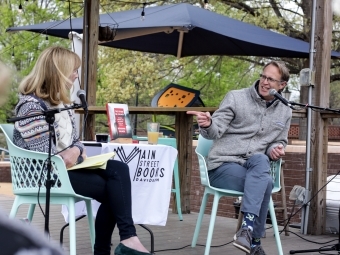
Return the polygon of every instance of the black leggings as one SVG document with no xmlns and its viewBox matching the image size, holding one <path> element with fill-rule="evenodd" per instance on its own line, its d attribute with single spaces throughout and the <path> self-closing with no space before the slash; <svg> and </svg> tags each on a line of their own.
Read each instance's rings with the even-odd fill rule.
<svg viewBox="0 0 340 255">
<path fill-rule="evenodd" d="M 98 169 L 91 170 L 87 169 L 76 170 L 68 171 L 69 177 L 73 188 L 76 193 L 85 196 L 90 197 L 101 203 L 97 213 L 95 224 L 96 234 L 94 250 L 95 255 L 110 255 L 112 233 L 116 224 L 119 230 L 120 240 L 127 239 L 136 235 L 136 230 L 132 219 L 131 204 L 131 184 L 128 165 L 122 162 L 113 160 L 109 160 L 107 164 L 106 170 Z"/>
</svg>

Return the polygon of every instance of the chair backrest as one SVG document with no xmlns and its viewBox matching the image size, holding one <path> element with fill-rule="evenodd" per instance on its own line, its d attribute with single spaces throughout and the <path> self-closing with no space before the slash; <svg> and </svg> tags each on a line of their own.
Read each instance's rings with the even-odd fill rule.
<svg viewBox="0 0 340 255">
<path fill-rule="evenodd" d="M 213 143 L 213 140 L 209 140 L 199 135 L 198 140 L 197 146 L 195 151 L 198 157 L 199 169 L 200 170 L 201 184 L 205 186 L 210 186 L 210 184 L 207 171 L 205 158 L 206 158 L 208 154 Z M 272 176 L 274 184 L 273 192 L 277 192 L 281 189 L 280 180 L 280 174 L 282 159 L 279 160 L 270 162 L 270 173 Z"/>
<path fill-rule="evenodd" d="M 274 187 L 272 192 L 278 192 L 281 188 L 281 184 L 280 179 L 281 175 L 280 174 L 282 162 L 282 161 L 281 157 L 280 159 L 276 161 L 272 161 L 270 162 L 271 166 L 270 170 L 274 183 Z"/>
<path fill-rule="evenodd" d="M 40 193 L 43 197 L 46 192 L 45 182 L 47 175 L 47 162 L 48 154 L 39 152 L 32 151 L 20 148 L 13 143 L 13 139 L 14 125 L 10 124 L 0 124 L 0 126 L 5 136 L 10 156 L 12 185 L 14 194 L 19 195 L 36 195 L 40 185 Z M 51 194 L 56 195 L 70 195 L 74 196 L 76 195 L 70 183 L 65 164 L 60 156 L 52 156 L 51 161 L 52 166 L 51 179 L 55 181 L 51 188 Z"/>
<path fill-rule="evenodd" d="M 199 135 L 196 149 L 195 149 L 198 159 L 200 174 L 201 184 L 204 186 L 210 186 L 210 184 L 207 170 L 205 158 L 206 158 L 208 154 L 213 143 L 213 140 L 209 140 L 200 135 Z"/>
<path fill-rule="evenodd" d="M 158 144 L 167 145 L 172 147 L 176 149 L 177 151 L 177 145 L 176 138 L 167 138 L 159 137 L 158 140 Z"/>
</svg>

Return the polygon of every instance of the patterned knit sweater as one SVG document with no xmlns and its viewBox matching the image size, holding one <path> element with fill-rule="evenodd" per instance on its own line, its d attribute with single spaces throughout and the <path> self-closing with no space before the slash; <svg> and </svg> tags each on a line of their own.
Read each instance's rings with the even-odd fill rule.
<svg viewBox="0 0 340 255">
<path fill-rule="evenodd" d="M 41 115 L 42 116 L 32 117 L 15 122 L 15 127 L 13 135 L 13 142 L 18 146 L 25 149 L 42 152 L 48 152 L 49 144 L 49 124 L 45 121 L 45 116 Z M 19 101 L 15 109 L 16 116 L 19 117 L 37 114 L 41 114 L 44 110 L 44 108 L 36 98 L 30 95 L 23 95 L 19 94 Z M 53 124 L 54 128 L 54 136 L 52 140 L 52 154 L 57 153 L 62 148 L 57 148 L 56 144 L 61 144 L 65 133 L 63 129 L 65 125 L 63 115 L 59 113 L 54 115 L 56 120 Z M 71 145 L 71 143 L 84 147 L 82 143 L 78 140 L 73 112 L 73 111 L 67 109 L 67 112 L 71 121 L 72 129 L 69 140 Z M 48 109 L 54 108 L 46 101 L 42 101 Z"/>
</svg>

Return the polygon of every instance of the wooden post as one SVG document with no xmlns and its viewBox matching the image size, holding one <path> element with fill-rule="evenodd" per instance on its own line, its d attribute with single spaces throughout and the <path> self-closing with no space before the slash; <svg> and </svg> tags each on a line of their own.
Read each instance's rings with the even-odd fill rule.
<svg viewBox="0 0 340 255">
<path fill-rule="evenodd" d="M 191 115 L 187 115 L 186 112 L 177 112 L 176 115 L 175 125 L 176 129 L 176 134 L 178 153 L 178 161 L 179 173 L 180 185 L 181 201 L 182 213 L 186 214 L 190 212 L 190 189 L 191 185 L 190 183 L 191 179 L 192 159 L 192 128 L 193 118 Z M 174 202 L 173 208 L 177 207 L 175 202 Z"/>
<path fill-rule="evenodd" d="M 317 0 L 316 8 L 316 26 L 315 33 L 316 61 L 314 61 L 316 74 L 315 87 L 313 91 L 313 97 L 312 101 L 313 105 L 323 107 L 329 107 L 330 85 L 330 58 L 331 50 L 332 28 L 332 14 L 331 1 Z M 328 123 L 327 119 L 322 119 L 321 115 L 317 112 L 312 112 L 311 155 L 311 172 L 310 179 L 311 197 L 313 197 L 321 188 L 326 182 L 327 174 L 327 153 L 328 131 Z M 308 226 L 308 232 L 315 235 L 319 235 L 325 233 L 325 201 L 326 188 L 325 188 L 317 194 L 311 202 Z"/>
<path fill-rule="evenodd" d="M 86 95 L 88 106 L 96 106 L 96 95 L 97 73 L 98 49 L 98 42 L 99 0 L 86 0 L 85 3 L 84 15 L 83 30 L 83 42 L 82 57 L 83 55 L 82 64 L 82 83 L 81 87 L 86 91 Z M 87 141 L 95 140 L 95 114 L 89 114 L 85 124 L 84 137 Z"/>
</svg>

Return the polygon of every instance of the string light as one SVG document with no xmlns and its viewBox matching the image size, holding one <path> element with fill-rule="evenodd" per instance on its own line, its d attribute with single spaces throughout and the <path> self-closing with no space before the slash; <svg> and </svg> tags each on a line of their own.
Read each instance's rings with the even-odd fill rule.
<svg viewBox="0 0 340 255">
<path fill-rule="evenodd" d="M 12 58 L 13 60 L 15 55 L 14 54 L 14 46 L 12 46 Z"/>
<path fill-rule="evenodd" d="M 204 0 L 204 9 L 207 9 L 208 5 L 208 0 Z"/>
<path fill-rule="evenodd" d="M 45 40 L 48 40 L 47 29 L 46 32 Z"/>
<path fill-rule="evenodd" d="M 143 3 L 143 8 L 141 14 L 141 20 L 144 21 L 145 17 L 145 9 L 146 3 Z"/>
<path fill-rule="evenodd" d="M 18 8 L 19 12 L 20 13 L 21 13 L 23 8 L 22 5 L 21 0 L 20 1 L 20 3 Z"/>
</svg>

